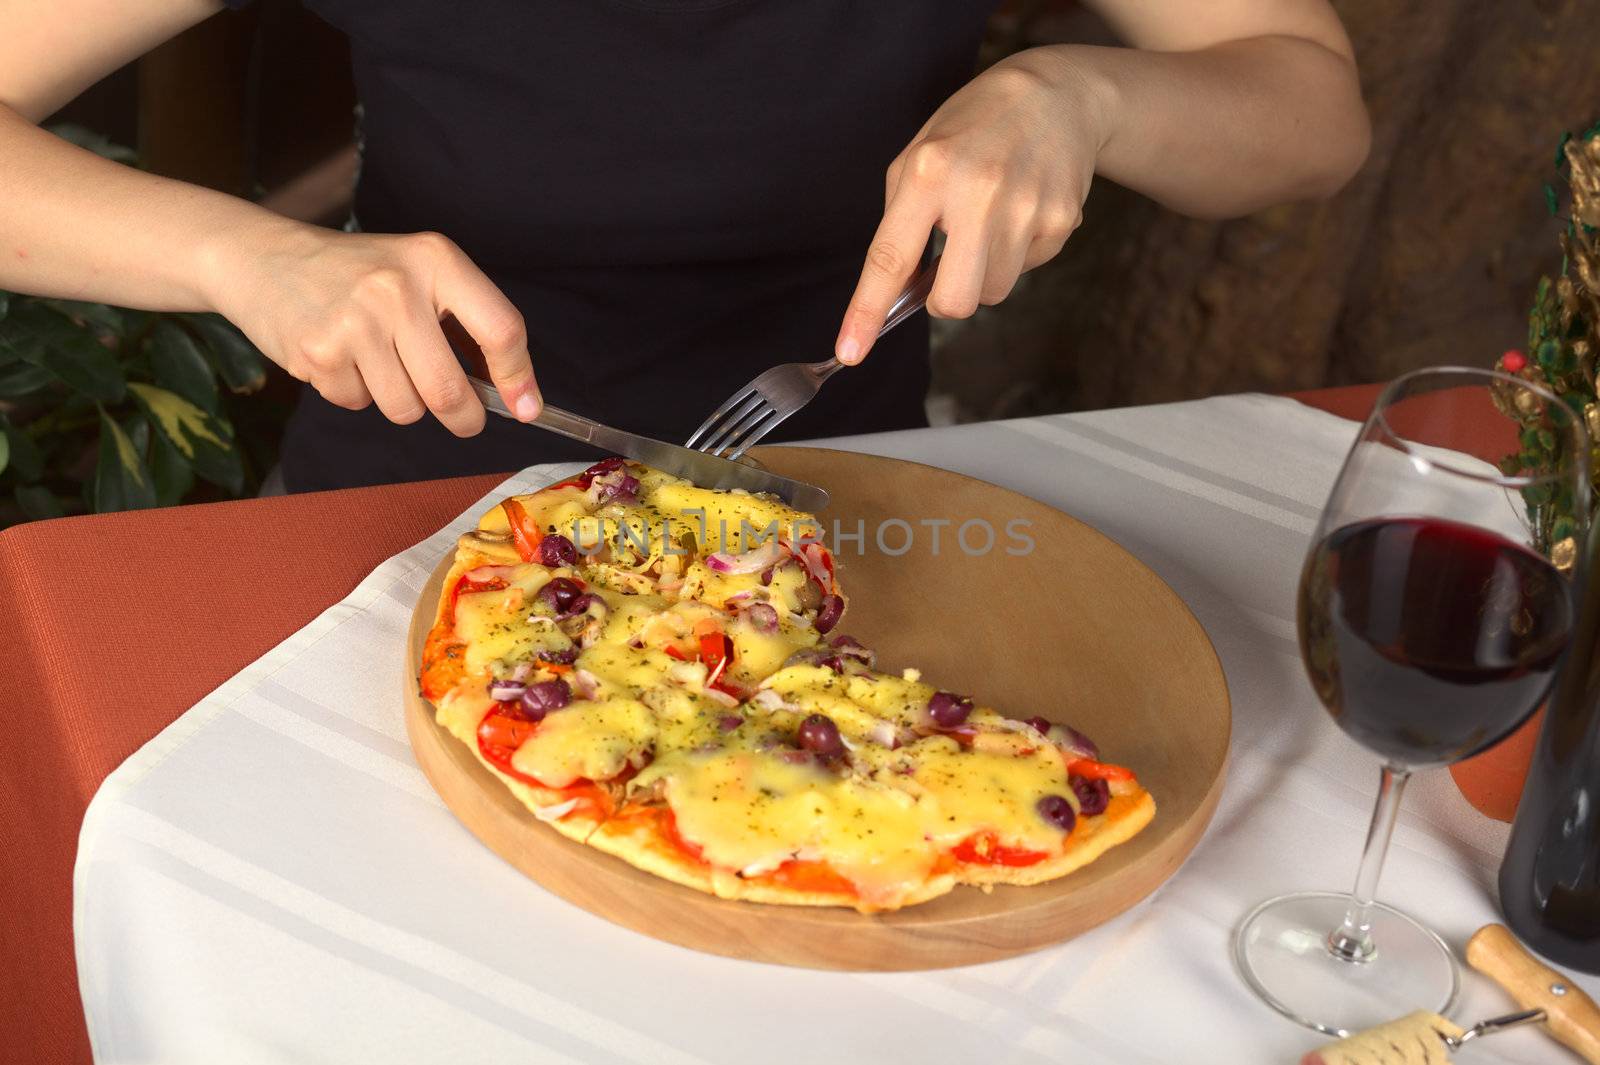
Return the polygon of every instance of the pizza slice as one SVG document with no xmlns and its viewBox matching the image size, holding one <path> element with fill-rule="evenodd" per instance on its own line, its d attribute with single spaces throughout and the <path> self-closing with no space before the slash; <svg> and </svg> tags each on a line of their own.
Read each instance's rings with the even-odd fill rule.
<svg viewBox="0 0 1600 1065">
<path fill-rule="evenodd" d="M 924 682 L 916 671 L 881 672 L 870 649 L 834 631 L 847 605 L 815 519 L 764 496 L 707 490 L 643 466 L 610 458 L 568 481 L 501 503 L 460 540 L 424 651 L 421 686 L 443 725 L 544 822 L 564 834 L 669 880 L 722 897 L 769 903 L 851 906 L 864 912 L 898 909 L 965 885 L 1032 884 L 1066 875 L 1144 828 L 1155 803 L 1130 770 L 1105 762 L 1082 734 L 1042 719 L 1016 720 Z"/>
</svg>

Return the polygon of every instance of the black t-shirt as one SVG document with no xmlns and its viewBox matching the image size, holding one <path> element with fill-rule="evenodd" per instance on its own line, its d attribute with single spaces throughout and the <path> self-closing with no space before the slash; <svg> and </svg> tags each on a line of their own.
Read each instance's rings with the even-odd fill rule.
<svg viewBox="0 0 1600 1065">
<path fill-rule="evenodd" d="M 550 402 L 631 430 L 679 442 L 729 393 L 769 364 L 827 358 L 883 206 L 884 170 L 936 108 L 970 77 L 992 0 L 593 0 L 307 0 L 309 6 L 349 36 L 362 111 L 363 166 L 354 209 L 361 229 L 374 232 L 440 231 L 455 240 L 521 309 L 542 391 Z M 374 408 L 354 413 L 335 408 L 308 389 L 290 423 L 281 460 L 288 485 L 301 490 L 504 470 L 585 452 L 560 438 L 490 416 L 483 435 L 460 441 L 429 416 L 411 427 L 393 426 Z M 784 425 L 774 440 L 920 426 L 928 377 L 926 320 L 920 315 L 884 339 L 864 364 L 832 379 L 816 401 Z"/>
</svg>

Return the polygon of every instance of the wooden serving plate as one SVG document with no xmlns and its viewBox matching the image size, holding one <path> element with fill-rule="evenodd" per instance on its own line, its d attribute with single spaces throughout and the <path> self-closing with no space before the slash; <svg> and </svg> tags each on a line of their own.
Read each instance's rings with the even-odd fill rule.
<svg viewBox="0 0 1600 1065">
<path fill-rule="evenodd" d="M 544 887 L 592 913 L 661 940 L 726 956 L 824 969 L 901 970 L 947 967 L 1000 959 L 1066 940 L 1110 919 L 1148 895 L 1171 876 L 1198 841 L 1221 795 L 1230 731 L 1230 707 L 1224 676 L 1206 633 L 1175 593 L 1150 570 L 1097 531 L 1042 503 L 963 475 L 900 460 L 811 448 L 765 448 L 759 457 L 771 470 L 826 486 L 834 498 L 823 521 L 850 605 L 840 627 L 878 651 L 880 668 L 917 667 L 932 681 L 1016 717 L 1039 715 L 1071 724 L 1096 739 L 1106 759 L 1132 767 L 1156 798 L 1159 812 L 1143 833 L 1068 877 L 1033 887 L 959 888 L 946 896 L 896 912 L 867 916 L 842 908 L 789 907 L 721 900 L 646 874 L 617 859 L 568 840 L 535 819 L 464 747 L 435 723 L 432 707 L 416 692 L 420 650 L 451 558 L 442 559 L 413 612 L 406 668 L 407 729 L 419 764 L 451 810 L 487 846 Z M 962 523 L 977 519 L 995 530 L 995 546 L 985 554 L 980 525 L 968 526 L 965 551 L 955 536 Z M 1008 524 L 1034 541 L 1030 554 L 1007 533 Z M 865 544 L 849 539 L 860 520 L 866 531 Z M 936 553 L 931 533 L 943 518 Z M 834 538 L 835 519 L 847 538 Z M 874 537 L 883 522 L 883 549 Z"/>
</svg>

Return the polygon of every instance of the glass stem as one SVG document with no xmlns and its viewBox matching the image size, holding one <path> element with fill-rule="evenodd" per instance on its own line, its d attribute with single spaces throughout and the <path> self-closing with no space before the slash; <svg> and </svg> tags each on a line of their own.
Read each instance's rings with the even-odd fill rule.
<svg viewBox="0 0 1600 1065">
<path fill-rule="evenodd" d="M 1349 906 L 1341 924 L 1328 935 L 1328 946 L 1333 955 L 1347 961 L 1364 962 L 1375 956 L 1376 948 L 1370 934 L 1370 910 L 1405 786 L 1410 776 L 1410 770 L 1386 765 L 1382 768 L 1379 791 Z"/>
</svg>

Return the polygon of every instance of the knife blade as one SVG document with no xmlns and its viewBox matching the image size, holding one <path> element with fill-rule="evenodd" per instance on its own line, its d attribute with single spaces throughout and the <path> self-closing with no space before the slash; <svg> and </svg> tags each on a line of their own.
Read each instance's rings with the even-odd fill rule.
<svg viewBox="0 0 1600 1065">
<path fill-rule="evenodd" d="M 670 443 L 616 429 L 546 403 L 537 419 L 528 424 L 635 460 L 686 479 L 704 488 L 733 489 L 774 494 L 796 509 L 814 514 L 826 507 L 830 497 L 820 487 Z M 493 385 L 469 373 L 468 380 L 488 411 L 518 422 Z"/>
</svg>

